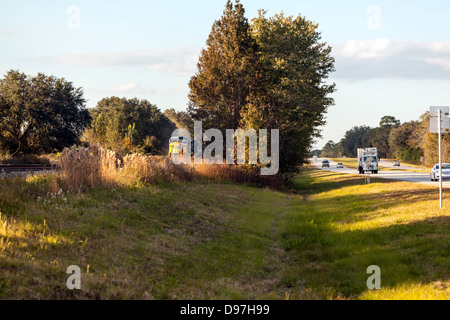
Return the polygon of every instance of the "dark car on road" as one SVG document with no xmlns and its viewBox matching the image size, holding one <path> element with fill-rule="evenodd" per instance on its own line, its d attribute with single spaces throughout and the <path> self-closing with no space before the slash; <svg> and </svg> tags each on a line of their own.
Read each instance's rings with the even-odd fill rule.
<svg viewBox="0 0 450 320">
<path fill-rule="evenodd" d="M 322 169 L 324 167 L 328 167 L 329 169 L 330 165 L 330 164 L 328 160 L 323 160 L 322 163 Z"/>
</svg>

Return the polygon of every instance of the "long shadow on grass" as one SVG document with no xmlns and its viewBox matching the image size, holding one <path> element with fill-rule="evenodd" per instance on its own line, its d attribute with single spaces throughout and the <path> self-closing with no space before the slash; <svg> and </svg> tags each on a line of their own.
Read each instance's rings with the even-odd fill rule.
<svg viewBox="0 0 450 320">
<path fill-rule="evenodd" d="M 366 272 L 368 265 L 379 265 L 382 271 L 382 287 L 394 287 L 401 284 L 407 284 L 419 282 L 428 283 L 440 280 L 448 280 L 449 274 L 448 254 L 450 241 L 447 232 L 450 220 L 448 216 L 427 219 L 407 224 L 394 224 L 384 227 L 363 230 L 345 231 L 339 230 L 339 226 L 374 219 L 383 214 L 383 210 L 413 203 L 430 200 L 430 195 L 437 195 L 434 189 L 421 188 L 410 190 L 400 190 L 362 194 L 353 194 L 328 198 L 317 198 L 304 202 L 300 201 L 292 204 L 282 237 L 283 245 L 297 263 L 297 277 L 288 277 L 291 285 L 301 291 L 301 286 L 306 287 L 310 286 L 318 290 L 325 288 L 336 296 L 357 297 L 367 289 L 366 281 L 369 276 Z M 356 184 L 357 178 L 347 176 L 341 181 L 327 181 L 316 183 L 313 189 L 322 192 Z M 313 177 L 326 177 L 334 174 L 320 173 Z M 393 183 L 393 181 L 382 180 L 383 183 Z"/>
<path fill-rule="evenodd" d="M 294 187 L 296 192 L 307 195 L 334 190 L 350 186 L 360 185 L 364 185 L 364 176 L 356 175 L 351 175 L 343 173 L 339 173 L 322 170 L 312 169 L 307 169 L 299 173 L 294 179 Z M 376 178 L 371 178 L 372 183 L 396 183 L 399 181 Z M 333 180 L 327 180 L 332 176 Z"/>
<path fill-rule="evenodd" d="M 324 288 L 333 292 L 336 296 L 340 294 L 347 298 L 356 298 L 368 289 L 366 283 L 368 277 L 367 268 L 372 265 L 378 265 L 381 270 L 381 288 L 393 288 L 403 284 L 443 282 L 448 281 L 450 275 L 448 256 L 450 239 L 447 232 L 450 221 L 450 217 L 436 217 L 408 224 L 394 225 L 366 230 L 347 231 L 341 232 L 331 229 L 322 231 L 320 241 L 306 240 L 295 244 L 291 243 L 292 255 L 296 256 L 298 277 L 303 286 L 312 286 L 317 289 Z"/>
</svg>

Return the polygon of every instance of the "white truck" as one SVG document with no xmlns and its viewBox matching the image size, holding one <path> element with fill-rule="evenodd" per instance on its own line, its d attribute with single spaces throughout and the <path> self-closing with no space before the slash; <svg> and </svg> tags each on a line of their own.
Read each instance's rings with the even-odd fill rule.
<svg viewBox="0 0 450 320">
<path fill-rule="evenodd" d="M 376 174 L 378 173 L 378 165 L 377 148 L 358 148 L 357 150 L 358 166 L 358 170 L 359 174 L 362 174 L 366 172 L 370 172 Z"/>
</svg>

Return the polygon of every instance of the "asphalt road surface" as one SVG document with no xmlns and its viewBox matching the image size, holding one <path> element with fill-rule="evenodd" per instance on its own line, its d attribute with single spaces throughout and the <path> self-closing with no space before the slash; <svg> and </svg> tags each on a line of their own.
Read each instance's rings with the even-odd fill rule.
<svg viewBox="0 0 450 320">
<path fill-rule="evenodd" d="M 394 168 L 394 162 L 390 161 L 383 160 L 379 161 L 379 167 L 393 168 L 403 170 L 417 170 L 418 168 L 407 166 L 403 165 L 400 161 L 400 166 L 395 166 Z"/>
<path fill-rule="evenodd" d="M 417 183 L 433 186 L 439 187 L 439 182 L 431 182 L 429 173 L 414 172 L 397 170 L 399 171 L 379 171 L 378 174 L 372 174 L 371 177 L 387 179 Z M 318 158 L 316 163 L 311 159 L 311 163 L 320 169 L 336 172 L 350 174 L 354 174 L 358 175 L 358 171 L 356 169 L 346 168 L 348 167 L 340 168 L 336 168 L 337 163 L 330 160 L 330 168 L 322 168 L 322 162 L 323 158 Z M 443 188 L 450 188 L 450 180 L 443 180 Z"/>
</svg>

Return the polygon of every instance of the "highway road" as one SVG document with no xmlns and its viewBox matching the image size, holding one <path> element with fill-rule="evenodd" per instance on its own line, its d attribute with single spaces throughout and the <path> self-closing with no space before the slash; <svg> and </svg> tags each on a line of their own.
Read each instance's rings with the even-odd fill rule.
<svg viewBox="0 0 450 320">
<path fill-rule="evenodd" d="M 439 187 L 439 182 L 431 182 L 429 173 L 414 172 L 408 171 L 397 170 L 395 171 L 381 171 L 377 174 L 372 174 L 371 177 L 402 181 L 425 184 L 431 186 Z M 337 163 L 330 160 L 330 168 L 322 168 L 322 162 L 323 158 L 318 158 L 315 164 L 311 158 L 311 163 L 317 167 L 317 168 L 330 171 L 335 172 L 358 175 L 358 171 L 355 169 L 345 167 L 343 168 L 336 168 Z M 443 185 L 444 188 L 450 188 L 450 180 L 444 180 Z"/>
<path fill-rule="evenodd" d="M 403 165 L 400 161 L 400 166 L 398 166 L 394 167 L 394 162 L 391 161 L 381 160 L 379 162 L 379 167 L 393 168 L 403 170 L 417 170 L 418 168 L 407 166 Z"/>
</svg>

